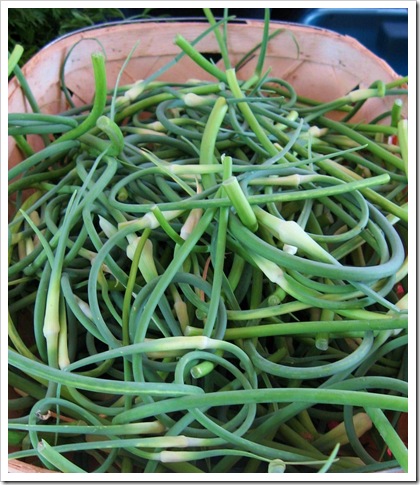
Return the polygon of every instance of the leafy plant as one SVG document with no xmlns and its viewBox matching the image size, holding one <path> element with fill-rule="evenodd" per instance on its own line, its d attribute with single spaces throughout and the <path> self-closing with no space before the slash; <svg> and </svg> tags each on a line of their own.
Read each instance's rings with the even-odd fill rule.
<svg viewBox="0 0 420 485">
<path fill-rule="evenodd" d="M 8 42 L 9 52 L 13 51 L 15 45 L 19 44 L 24 48 L 24 52 L 18 64 L 22 65 L 37 52 L 43 47 L 58 37 L 81 28 L 95 25 L 111 21 L 122 20 L 127 18 L 122 10 L 117 8 L 10 8 L 8 11 Z M 148 17 L 150 9 L 145 9 L 135 18 L 141 18 Z"/>
</svg>

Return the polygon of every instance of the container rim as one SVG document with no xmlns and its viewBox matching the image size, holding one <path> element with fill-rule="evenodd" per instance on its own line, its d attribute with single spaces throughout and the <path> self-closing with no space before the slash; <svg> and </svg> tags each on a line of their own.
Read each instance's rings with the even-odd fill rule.
<svg viewBox="0 0 420 485">
<path fill-rule="evenodd" d="M 128 19 L 105 22 L 96 25 L 88 26 L 69 32 L 58 37 L 51 41 L 41 48 L 39 52 L 57 43 L 74 35 L 120 25 L 144 24 L 157 23 L 169 23 L 173 24 L 180 23 L 208 23 L 208 20 L 204 17 L 188 17 L 164 18 L 152 17 L 154 18 L 134 19 Z M 339 37 L 353 38 L 351 37 L 323 27 L 308 25 L 298 22 L 293 22 L 277 20 L 270 20 L 270 24 L 281 26 L 294 26 L 306 29 L 307 30 L 315 30 L 319 32 L 328 32 Z M 260 19 L 255 19 L 239 17 L 238 18 L 234 18 L 229 21 L 230 24 L 245 24 L 254 25 L 259 24 L 263 25 L 264 21 Z M 221 20 L 221 17 L 216 17 L 216 20 Z"/>
</svg>

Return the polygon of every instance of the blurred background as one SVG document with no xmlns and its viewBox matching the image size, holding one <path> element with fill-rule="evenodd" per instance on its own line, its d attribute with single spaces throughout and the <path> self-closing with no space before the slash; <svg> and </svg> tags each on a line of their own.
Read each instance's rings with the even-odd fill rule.
<svg viewBox="0 0 420 485">
<path fill-rule="evenodd" d="M 318 9 L 300 8 L 271 8 L 271 19 L 275 21 L 292 22 L 324 28 L 353 37 L 374 53 L 385 60 L 400 76 L 408 75 L 408 9 L 400 8 L 323 8 Z M 19 43 L 25 48 L 25 55 L 22 59 L 22 64 L 45 45 L 59 37 L 72 31 L 109 22 L 124 20 L 159 19 L 164 20 L 195 19 L 204 17 L 202 9 L 178 8 L 169 9 L 155 8 L 140 9 L 124 8 L 120 9 L 76 8 L 66 9 L 8 8 L 9 52 L 13 49 L 14 44 Z M 234 15 L 239 19 L 263 19 L 264 9 L 239 9 L 229 9 L 229 15 Z M 224 8 L 211 8 L 215 17 L 223 17 Z"/>
</svg>

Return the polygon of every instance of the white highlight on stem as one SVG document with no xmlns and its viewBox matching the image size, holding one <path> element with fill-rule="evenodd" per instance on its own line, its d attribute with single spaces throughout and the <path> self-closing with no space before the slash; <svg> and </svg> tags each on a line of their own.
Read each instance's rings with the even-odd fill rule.
<svg viewBox="0 0 420 485">
<path fill-rule="evenodd" d="M 284 243 L 297 248 L 317 260 L 335 264 L 334 258 L 306 233 L 305 230 L 294 221 L 285 221 L 271 214 L 257 206 L 253 208 L 259 223 L 266 227 L 268 231 Z"/>
<path fill-rule="evenodd" d="M 257 254 L 250 254 L 250 256 L 259 268 L 271 282 L 277 284 L 282 288 L 287 285 L 286 281 L 284 277 L 284 273 L 282 269 L 278 265 L 271 261 Z"/>
<path fill-rule="evenodd" d="M 124 97 L 130 101 L 131 102 L 135 100 L 139 95 L 141 95 L 144 90 L 145 86 L 144 80 L 138 80 L 131 88 L 126 91 L 123 97 L 124 99 Z"/>
<path fill-rule="evenodd" d="M 99 216 L 99 225 L 104 233 L 108 238 L 110 238 L 118 232 L 118 229 L 111 222 L 100 215 Z"/>
<path fill-rule="evenodd" d="M 180 237 L 186 241 L 190 235 L 199 222 L 203 213 L 203 209 L 199 208 L 195 208 L 191 210 L 180 231 Z M 196 179 L 196 193 L 199 194 L 202 192 L 202 188 L 201 183 L 200 185 Z"/>
<path fill-rule="evenodd" d="M 139 263 L 139 269 L 142 274 L 147 282 L 151 281 L 158 276 L 158 272 L 156 267 L 154 258 L 153 253 L 153 242 L 148 238 L 145 242 L 143 249 L 140 256 Z"/>
<path fill-rule="evenodd" d="M 74 295 L 76 302 L 80 309 L 86 317 L 92 320 L 94 318 L 93 317 L 89 304 L 76 295 Z"/>
<path fill-rule="evenodd" d="M 275 459 L 269 462 L 268 470 L 268 473 L 284 473 L 284 472 L 286 468 L 286 464 L 280 459 Z"/>
<path fill-rule="evenodd" d="M 180 231 L 180 235 L 182 239 L 187 240 L 190 235 L 200 220 L 203 213 L 203 209 L 199 208 L 196 208 L 192 209 L 187 218 Z"/>
<path fill-rule="evenodd" d="M 184 103 L 189 107 L 196 107 L 211 104 L 216 98 L 213 96 L 201 96 L 191 92 L 186 94 L 182 96 Z"/>
<path fill-rule="evenodd" d="M 122 229 L 128 226 L 133 226 L 136 230 L 140 231 L 147 228 L 154 229 L 160 226 L 160 224 L 153 212 L 149 212 L 145 214 L 145 215 L 138 219 L 119 223 L 118 228 Z M 172 220 L 180 215 L 185 211 L 181 210 L 171 210 L 162 212 L 166 220 Z"/>
</svg>

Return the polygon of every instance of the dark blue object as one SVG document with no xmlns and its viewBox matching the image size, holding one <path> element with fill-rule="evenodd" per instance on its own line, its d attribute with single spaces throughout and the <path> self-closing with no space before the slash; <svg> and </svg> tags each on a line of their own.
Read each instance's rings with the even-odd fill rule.
<svg viewBox="0 0 420 485">
<path fill-rule="evenodd" d="M 374 9 L 370 8 L 350 9 L 345 8 L 329 9 L 308 9 L 298 21 L 303 24 L 325 28 L 343 34 L 351 36 L 357 40 L 371 51 L 384 60 L 399 74 L 403 76 L 408 74 L 408 9 L 398 8 L 382 8 Z"/>
</svg>

